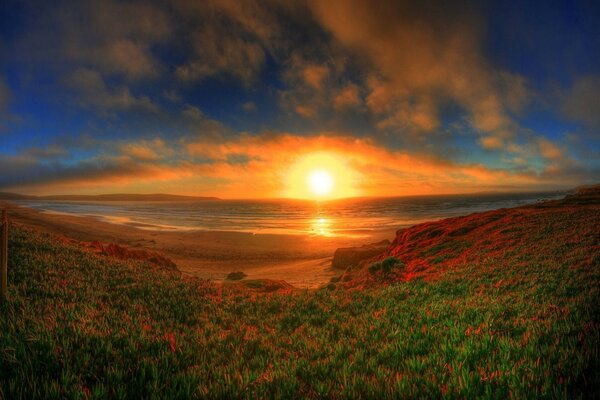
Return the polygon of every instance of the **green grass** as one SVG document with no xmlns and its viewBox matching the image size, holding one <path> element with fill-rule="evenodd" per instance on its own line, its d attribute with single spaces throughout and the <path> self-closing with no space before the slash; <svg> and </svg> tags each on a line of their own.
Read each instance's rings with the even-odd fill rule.
<svg viewBox="0 0 600 400">
<path fill-rule="evenodd" d="M 34 232 L 11 225 L 9 270 L 10 300 L 0 306 L 0 398 L 204 398 L 390 397 L 517 398 L 573 398 L 598 396 L 599 374 L 599 318 L 600 259 L 589 255 L 594 235 L 552 248 L 536 249 L 541 240 L 534 235 L 520 246 L 531 246 L 532 251 L 513 251 L 502 257 L 482 254 L 428 282 L 418 280 L 367 289 L 344 289 L 264 293 L 234 285 L 219 286 L 209 282 L 189 279 L 139 262 L 124 262 L 93 255 Z M 574 268 L 573 257 L 589 261 Z"/>
</svg>

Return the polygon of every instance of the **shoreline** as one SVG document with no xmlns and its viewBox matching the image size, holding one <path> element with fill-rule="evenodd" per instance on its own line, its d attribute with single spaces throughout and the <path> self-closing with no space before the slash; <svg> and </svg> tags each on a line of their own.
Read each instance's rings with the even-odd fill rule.
<svg viewBox="0 0 600 400">
<path fill-rule="evenodd" d="M 11 221 L 43 232 L 83 242 L 91 242 L 114 243 L 123 247 L 160 253 L 174 262 L 181 273 L 205 279 L 222 280 L 231 272 L 242 271 L 247 274 L 247 279 L 264 279 L 283 280 L 298 288 L 316 288 L 328 283 L 331 278 L 342 272 L 331 267 L 331 260 L 336 249 L 342 247 L 351 247 L 381 240 L 394 238 L 396 229 L 377 232 L 368 237 L 333 237 L 313 235 L 235 232 L 231 231 L 178 231 L 141 229 L 133 226 L 108 222 L 87 216 L 47 213 L 6 201 L 0 201 L 0 207 L 7 208 Z"/>
</svg>

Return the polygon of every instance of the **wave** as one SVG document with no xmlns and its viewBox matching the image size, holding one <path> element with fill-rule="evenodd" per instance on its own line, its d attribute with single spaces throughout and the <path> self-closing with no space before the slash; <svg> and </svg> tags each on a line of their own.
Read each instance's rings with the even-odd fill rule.
<svg viewBox="0 0 600 400">
<path fill-rule="evenodd" d="M 255 233 L 304 234 L 323 236 L 369 236 L 370 232 L 396 229 L 427 221 L 501 208 L 518 206 L 542 200 L 562 197 L 564 192 L 548 193 L 513 193 L 474 195 L 425 196 L 386 198 L 372 198 L 337 200 L 324 202 L 316 202 L 293 200 L 233 200 L 174 202 L 152 202 L 44 201 L 20 200 L 20 204 L 49 213 L 92 217 L 106 222 L 135 227 L 139 229 L 163 231 L 231 231 Z"/>
</svg>

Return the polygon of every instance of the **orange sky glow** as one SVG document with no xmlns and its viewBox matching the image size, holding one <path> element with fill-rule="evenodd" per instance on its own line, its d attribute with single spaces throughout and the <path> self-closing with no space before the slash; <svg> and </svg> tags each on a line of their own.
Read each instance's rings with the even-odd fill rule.
<svg viewBox="0 0 600 400">
<path fill-rule="evenodd" d="M 56 193 L 93 194 L 113 192 L 144 193 L 171 193 L 229 198 L 285 198 L 324 199 L 350 197 L 464 193 L 498 189 L 498 181 L 508 186 L 505 190 L 544 189 L 543 178 L 532 172 L 512 173 L 478 164 L 459 164 L 429 155 L 390 150 L 367 138 L 363 139 L 331 133 L 314 136 L 301 136 L 292 134 L 242 135 L 231 139 L 208 137 L 171 146 L 160 140 L 145 140 L 121 146 L 116 145 L 118 153 L 101 156 L 119 166 L 118 174 L 83 179 L 79 178 L 39 185 L 29 193 L 40 194 Z M 330 174 L 334 181 L 330 193 L 318 196 L 310 189 L 309 178 L 314 170 L 322 170 Z M 206 164 L 182 161 L 169 166 L 171 155 L 183 153 L 194 159 L 205 158 L 211 161 Z"/>
<path fill-rule="evenodd" d="M 370 0 L 276 1 L 154 1 L 81 0 L 74 2 L 24 2 L 18 7 L 6 7 L 0 41 L 0 192 L 39 194 L 165 193 L 228 198 L 286 198 L 327 199 L 347 197 L 555 190 L 596 183 L 600 174 L 600 52 L 590 33 L 598 30 L 596 3 L 574 4 L 565 16 L 556 4 L 541 8 L 534 3 L 383 1 L 374 6 Z"/>
</svg>

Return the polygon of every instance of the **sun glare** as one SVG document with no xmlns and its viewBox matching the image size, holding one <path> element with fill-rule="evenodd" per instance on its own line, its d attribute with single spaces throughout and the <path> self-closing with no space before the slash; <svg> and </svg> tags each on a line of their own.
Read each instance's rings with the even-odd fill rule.
<svg viewBox="0 0 600 400">
<path fill-rule="evenodd" d="M 348 166 L 343 157 L 334 153 L 326 152 L 316 152 L 307 154 L 300 158 L 292 165 L 287 173 L 287 190 L 285 196 L 294 198 L 329 199 L 334 198 L 349 197 L 358 195 L 355 185 L 358 180 L 358 175 Z"/>
<path fill-rule="evenodd" d="M 331 175 L 328 171 L 320 170 L 315 170 L 310 173 L 308 177 L 308 183 L 313 194 L 318 196 L 322 196 L 330 194 L 334 185 L 334 181 Z"/>
</svg>

